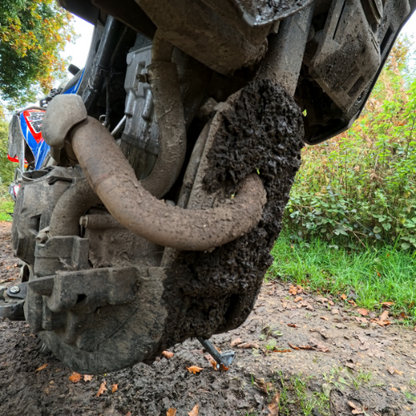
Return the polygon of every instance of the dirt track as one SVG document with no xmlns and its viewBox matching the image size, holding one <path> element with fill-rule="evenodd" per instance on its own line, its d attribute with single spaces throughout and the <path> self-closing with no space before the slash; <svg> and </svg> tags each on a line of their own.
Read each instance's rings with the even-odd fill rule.
<svg viewBox="0 0 416 416">
<path fill-rule="evenodd" d="M 0 415 L 14 416 L 21 415 L 41 416 L 62 415 L 165 415 L 169 408 L 177 408 L 177 416 L 187 415 L 198 403 L 200 415 L 255 415 L 268 414 L 268 404 L 279 394 L 281 399 L 280 415 L 350 415 L 354 409 L 356 414 L 379 415 L 416 415 L 416 409 L 416 355 L 416 332 L 405 329 L 393 320 L 389 326 L 379 326 L 376 316 L 361 318 L 347 302 L 301 292 L 294 295 L 289 293 L 290 285 L 270 282 L 264 286 L 255 308 L 246 323 L 237 330 L 213 338 L 214 344 L 222 350 L 229 349 L 232 341 L 244 344 L 233 348 L 237 351 L 236 361 L 227 372 L 215 371 L 197 341 L 189 341 L 172 349 L 174 356 L 170 359 L 162 357 L 151 366 L 140 364 L 130 369 L 74 383 L 69 380 L 72 372 L 55 359 L 38 351 L 36 338 L 25 323 L 0 322 Z M 0 223 L 0 280 L 4 286 L 12 284 L 17 280 L 3 281 L 18 278 L 18 269 L 11 253 L 10 223 Z M 191 374 L 185 367 L 198 366 L 204 369 L 198 374 Z M 104 380 L 108 389 L 99 397 L 95 396 Z M 116 383 L 118 390 L 111 394 L 111 387 Z M 35 371 L 47 363 L 47 368 Z"/>
</svg>

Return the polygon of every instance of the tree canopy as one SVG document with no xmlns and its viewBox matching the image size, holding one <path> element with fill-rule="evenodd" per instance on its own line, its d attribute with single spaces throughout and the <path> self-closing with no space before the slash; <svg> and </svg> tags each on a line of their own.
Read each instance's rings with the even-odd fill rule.
<svg viewBox="0 0 416 416">
<path fill-rule="evenodd" d="M 37 93 L 41 91 L 46 92 L 51 88 L 55 73 L 64 72 L 64 62 L 59 54 L 73 35 L 71 24 L 71 15 L 56 4 L 54 0 L 0 0 L 0 95 L 2 99 L 10 101 L 19 106 L 23 105 L 27 102 L 34 101 Z"/>
</svg>

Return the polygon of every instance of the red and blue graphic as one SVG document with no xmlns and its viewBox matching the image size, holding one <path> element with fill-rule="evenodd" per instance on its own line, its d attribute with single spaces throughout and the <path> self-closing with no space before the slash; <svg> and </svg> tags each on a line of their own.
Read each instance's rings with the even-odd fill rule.
<svg viewBox="0 0 416 416">
<path fill-rule="evenodd" d="M 35 170 L 40 169 L 45 158 L 50 148 L 48 144 L 43 139 L 41 129 L 42 124 L 46 111 L 42 109 L 26 109 L 20 115 L 20 126 L 25 140 L 33 154 L 35 161 Z"/>
</svg>

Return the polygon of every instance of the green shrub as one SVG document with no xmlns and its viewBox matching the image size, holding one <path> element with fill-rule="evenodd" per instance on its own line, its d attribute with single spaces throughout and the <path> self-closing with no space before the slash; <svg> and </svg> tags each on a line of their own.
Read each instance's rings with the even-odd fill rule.
<svg viewBox="0 0 416 416">
<path fill-rule="evenodd" d="M 353 248 L 360 244 L 365 245 L 381 242 L 393 245 L 402 249 L 416 249 L 416 79 L 408 81 L 404 76 L 405 68 L 402 49 L 396 48 L 380 78 L 363 114 L 349 131 L 329 141 L 314 147 L 306 147 L 303 152 L 303 165 L 297 176 L 286 212 L 285 221 L 291 233 L 292 240 L 308 240 L 316 237 Z"/>
</svg>

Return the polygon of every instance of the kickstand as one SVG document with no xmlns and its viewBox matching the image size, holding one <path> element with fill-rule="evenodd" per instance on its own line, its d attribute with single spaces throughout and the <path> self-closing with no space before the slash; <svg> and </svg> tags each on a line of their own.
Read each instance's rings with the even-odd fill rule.
<svg viewBox="0 0 416 416">
<path fill-rule="evenodd" d="M 214 359 L 217 363 L 217 368 L 219 368 L 221 363 L 222 364 L 228 368 L 232 363 L 234 359 L 235 355 L 235 351 L 229 350 L 222 353 L 219 353 L 212 343 L 208 340 L 204 340 L 203 338 L 197 337 L 198 341 L 202 344 L 205 349 Z"/>
</svg>

